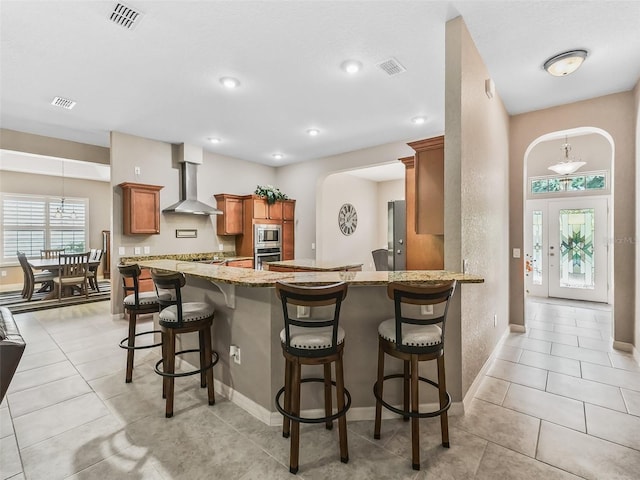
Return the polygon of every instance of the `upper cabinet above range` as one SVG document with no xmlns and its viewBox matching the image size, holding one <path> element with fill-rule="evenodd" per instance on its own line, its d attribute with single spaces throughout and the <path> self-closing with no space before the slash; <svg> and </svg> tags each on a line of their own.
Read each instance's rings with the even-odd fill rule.
<svg viewBox="0 0 640 480">
<path fill-rule="evenodd" d="M 147 235 L 160 233 L 160 190 L 164 187 L 162 186 L 126 182 L 118 185 L 122 190 L 123 194 L 123 233 L 126 235 Z"/>
</svg>

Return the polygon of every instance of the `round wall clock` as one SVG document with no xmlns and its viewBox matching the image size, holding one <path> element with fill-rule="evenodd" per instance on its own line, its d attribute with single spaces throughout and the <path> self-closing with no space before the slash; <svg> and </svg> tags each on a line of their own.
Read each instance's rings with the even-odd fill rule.
<svg viewBox="0 0 640 480">
<path fill-rule="evenodd" d="M 355 232 L 357 225 L 357 213 L 355 208 L 352 204 L 346 203 L 341 206 L 339 211 L 338 220 L 339 227 L 342 233 L 347 236 L 352 234 Z"/>
</svg>

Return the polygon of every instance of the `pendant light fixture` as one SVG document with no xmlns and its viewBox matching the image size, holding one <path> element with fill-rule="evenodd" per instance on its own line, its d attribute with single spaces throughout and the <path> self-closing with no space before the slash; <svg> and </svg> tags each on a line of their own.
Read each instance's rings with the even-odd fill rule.
<svg viewBox="0 0 640 480">
<path fill-rule="evenodd" d="M 564 159 L 557 163 L 548 167 L 548 169 L 553 171 L 558 174 L 563 175 L 568 175 L 576 172 L 578 169 L 586 164 L 586 162 L 575 159 L 569 156 L 571 150 L 571 146 L 568 142 L 568 138 L 569 137 L 565 136 L 565 142 L 562 146 L 563 151 L 564 155 Z"/>
<path fill-rule="evenodd" d="M 60 206 L 56 209 L 55 218 L 60 219 L 64 218 L 66 216 L 65 209 L 65 187 L 64 160 L 61 160 L 62 184 L 62 194 L 60 204 Z M 72 211 L 69 218 L 75 219 L 76 217 L 75 208 L 72 207 Z"/>
</svg>

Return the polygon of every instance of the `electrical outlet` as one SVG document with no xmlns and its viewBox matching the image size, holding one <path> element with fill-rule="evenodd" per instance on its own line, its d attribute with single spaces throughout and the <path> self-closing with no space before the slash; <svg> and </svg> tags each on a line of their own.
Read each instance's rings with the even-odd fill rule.
<svg viewBox="0 0 640 480">
<path fill-rule="evenodd" d="M 300 318 L 309 318 L 310 316 L 310 307 L 308 306 L 304 306 L 298 305 L 297 308 L 297 317 Z"/>
<path fill-rule="evenodd" d="M 137 255 L 141 254 L 141 247 L 134 247 L 134 254 Z"/>
<path fill-rule="evenodd" d="M 8 276 L 7 275 L 7 271 L 6 270 L 2 270 L 1 272 L 1 276 L 4 277 Z"/>
<path fill-rule="evenodd" d="M 140 175 L 141 173 L 141 168 L 139 166 L 135 166 L 134 169 L 134 174 L 136 175 Z"/>
<path fill-rule="evenodd" d="M 314 250 L 315 250 L 316 246 L 316 244 L 314 243 L 311 244 L 311 249 Z"/>
<path fill-rule="evenodd" d="M 241 351 L 239 347 L 235 345 L 231 345 L 230 348 L 230 357 L 233 358 L 234 363 L 239 364 L 241 364 Z"/>
<path fill-rule="evenodd" d="M 144 254 L 150 254 L 150 247 L 148 246 L 144 246 L 143 249 L 144 250 Z"/>
<path fill-rule="evenodd" d="M 432 315 L 433 313 L 433 305 L 421 305 L 420 308 L 420 314 L 423 315 Z"/>
<path fill-rule="evenodd" d="M 494 327 L 498 327 L 497 326 L 498 319 L 497 314 L 494 314 Z"/>
<path fill-rule="evenodd" d="M 118 250 L 118 254 L 121 255 L 125 255 L 125 247 L 119 247 Z"/>
<path fill-rule="evenodd" d="M 218 247 L 219 251 L 224 251 L 224 244 L 219 244 Z"/>
<path fill-rule="evenodd" d="M 469 261 L 468 259 L 464 259 L 463 262 L 463 274 L 468 273 L 469 269 Z"/>
</svg>

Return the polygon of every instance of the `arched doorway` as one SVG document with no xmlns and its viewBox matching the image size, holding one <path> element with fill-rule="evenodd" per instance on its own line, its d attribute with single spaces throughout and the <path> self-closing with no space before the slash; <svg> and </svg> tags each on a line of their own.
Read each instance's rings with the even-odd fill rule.
<svg viewBox="0 0 640 480">
<path fill-rule="evenodd" d="M 613 214 L 612 210 L 614 145 L 611 136 L 605 131 L 589 127 L 554 132 L 541 136 L 530 144 L 525 156 L 524 183 L 524 245 L 525 267 L 525 299 L 530 297 L 612 303 L 613 262 L 612 258 L 613 250 L 610 246 Z M 551 165 L 564 160 L 568 156 L 587 163 L 572 174 L 557 174 L 547 168 Z"/>
</svg>

